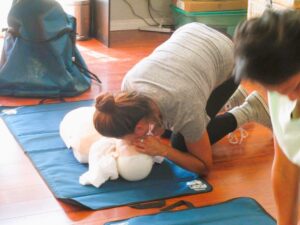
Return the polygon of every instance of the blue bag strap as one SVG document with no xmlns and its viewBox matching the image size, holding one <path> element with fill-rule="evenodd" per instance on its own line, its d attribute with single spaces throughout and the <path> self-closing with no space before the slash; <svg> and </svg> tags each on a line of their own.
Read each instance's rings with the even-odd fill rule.
<svg viewBox="0 0 300 225">
<path fill-rule="evenodd" d="M 72 58 L 72 62 L 82 73 L 82 74 L 95 81 L 99 83 L 97 84 L 101 84 L 102 83 L 101 81 L 96 74 L 93 73 L 81 64 L 78 60 L 75 53 L 76 39 L 76 35 L 74 31 L 70 36 L 72 42 L 73 50 Z M 77 22 L 75 17 L 69 15 L 69 19 L 73 20 L 75 27 L 72 29 L 76 30 L 76 26 Z"/>
<path fill-rule="evenodd" d="M 133 204 L 129 205 L 131 208 L 138 209 L 145 209 L 156 208 L 160 208 L 164 206 L 165 206 L 166 203 L 165 200 L 157 200 L 159 201 L 154 201 L 142 203 Z"/>
<path fill-rule="evenodd" d="M 167 211 L 171 211 L 176 208 L 180 206 L 184 206 L 183 205 L 187 207 L 189 209 L 195 208 L 195 206 L 190 202 L 184 200 L 180 200 L 180 201 L 174 203 L 164 208 L 163 208 L 159 210 L 164 212 Z"/>
<path fill-rule="evenodd" d="M 10 28 L 7 29 L 7 32 L 11 34 L 12 36 L 17 37 L 23 40 L 28 42 L 43 43 L 50 42 L 58 39 L 64 35 L 69 33 L 70 34 L 74 33 L 74 32 L 71 27 L 67 27 L 59 31 L 54 35 L 51 37 L 47 39 L 28 39 L 23 37 L 19 32 L 20 31 L 15 30 L 15 29 L 10 27 Z"/>
<path fill-rule="evenodd" d="M 101 81 L 96 74 L 93 73 L 86 68 L 81 65 L 81 64 L 76 61 L 76 59 L 71 61 L 73 62 L 73 64 L 77 66 L 81 72 L 83 72 L 83 74 L 89 78 L 94 80 L 95 81 L 96 81 L 101 84 L 102 83 Z M 88 74 L 84 73 L 85 72 L 89 73 Z"/>
<path fill-rule="evenodd" d="M 66 101 L 63 97 L 59 96 L 58 97 L 48 98 L 42 98 L 39 102 L 38 104 L 40 105 L 42 104 L 46 104 L 49 100 L 50 102 L 51 103 L 58 103 L 56 102 L 61 103 L 66 102 Z"/>
</svg>

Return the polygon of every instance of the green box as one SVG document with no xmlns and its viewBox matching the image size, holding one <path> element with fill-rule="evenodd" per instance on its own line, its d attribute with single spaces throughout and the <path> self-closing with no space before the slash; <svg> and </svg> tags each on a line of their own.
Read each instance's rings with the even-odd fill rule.
<svg viewBox="0 0 300 225">
<path fill-rule="evenodd" d="M 233 36 L 235 28 L 241 21 L 246 20 L 247 16 L 247 10 L 235 10 L 221 11 L 199 12 L 188 12 L 181 9 L 171 4 L 171 9 L 173 17 L 175 28 L 177 28 L 185 24 L 193 22 L 198 22 L 203 23 L 209 26 L 226 33 L 231 36 Z"/>
</svg>

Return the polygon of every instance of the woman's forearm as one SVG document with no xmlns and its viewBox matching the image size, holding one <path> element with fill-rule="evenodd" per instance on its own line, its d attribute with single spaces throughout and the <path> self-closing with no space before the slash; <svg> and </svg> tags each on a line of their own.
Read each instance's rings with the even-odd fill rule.
<svg viewBox="0 0 300 225">
<path fill-rule="evenodd" d="M 209 169 L 207 165 L 202 161 L 191 154 L 187 152 L 182 152 L 178 150 L 173 148 L 170 146 L 165 146 L 168 148 L 166 152 L 167 152 L 165 156 L 166 157 L 178 165 L 188 170 L 196 173 L 200 175 L 207 175 L 207 174 L 209 171 Z"/>
<path fill-rule="evenodd" d="M 275 156 L 272 169 L 272 178 L 273 190 L 276 203 L 277 211 L 277 219 L 278 225 L 296 225 L 297 223 L 298 196 L 299 180 L 299 166 L 295 165 L 290 161 L 286 157 L 275 140 Z"/>
</svg>

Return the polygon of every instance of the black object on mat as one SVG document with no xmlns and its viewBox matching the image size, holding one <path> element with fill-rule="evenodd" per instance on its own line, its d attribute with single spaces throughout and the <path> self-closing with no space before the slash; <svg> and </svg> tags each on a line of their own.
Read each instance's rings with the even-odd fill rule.
<svg viewBox="0 0 300 225">
<path fill-rule="evenodd" d="M 105 225 L 146 225 L 150 224 L 161 225 L 276 225 L 276 221 L 252 198 L 241 197 L 217 204 L 203 207 L 194 207 L 191 203 L 184 201 L 180 201 L 161 210 L 163 212 L 155 214 L 135 217 L 123 220 L 105 223 Z M 186 210 L 172 211 L 170 210 L 182 205 L 188 206 Z"/>
</svg>

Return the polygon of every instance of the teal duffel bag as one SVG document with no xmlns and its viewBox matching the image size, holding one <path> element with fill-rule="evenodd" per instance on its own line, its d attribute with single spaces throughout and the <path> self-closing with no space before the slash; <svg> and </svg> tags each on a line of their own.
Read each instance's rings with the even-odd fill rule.
<svg viewBox="0 0 300 225">
<path fill-rule="evenodd" d="M 91 76 L 87 70 L 87 66 L 76 47 L 75 43 L 76 29 L 76 23 L 75 18 L 66 14 L 58 2 L 51 0 L 19 0 L 13 2 L 12 6 L 8 15 L 8 23 L 9 27 L 6 33 L 0 64 L 0 95 L 5 96 L 32 97 L 40 97 L 47 98 L 76 96 L 88 89 L 91 84 Z"/>
</svg>

